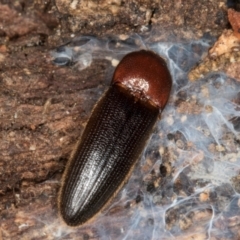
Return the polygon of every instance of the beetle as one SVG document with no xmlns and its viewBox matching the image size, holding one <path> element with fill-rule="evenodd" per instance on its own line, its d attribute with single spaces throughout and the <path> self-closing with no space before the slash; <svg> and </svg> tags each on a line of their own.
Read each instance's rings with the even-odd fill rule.
<svg viewBox="0 0 240 240">
<path fill-rule="evenodd" d="M 58 201 L 60 213 L 63 219 L 68 225 L 73 226 L 81 225 L 93 219 L 114 197 L 128 180 L 140 155 L 142 152 L 158 119 L 168 100 L 171 91 L 172 83 L 171 76 L 166 63 L 163 58 L 151 51 L 141 50 L 140 51 L 129 53 L 119 63 L 115 70 L 110 87 L 104 94 L 94 108 L 83 133 L 67 165 L 64 173 Z"/>
</svg>

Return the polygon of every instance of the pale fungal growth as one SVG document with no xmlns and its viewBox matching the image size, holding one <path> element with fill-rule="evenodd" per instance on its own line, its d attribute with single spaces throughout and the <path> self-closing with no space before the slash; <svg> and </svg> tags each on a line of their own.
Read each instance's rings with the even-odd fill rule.
<svg viewBox="0 0 240 240">
<path fill-rule="evenodd" d="M 177 43 L 156 43 L 152 45 L 145 43 L 147 47 L 167 59 L 173 80 L 173 88 L 170 99 L 144 152 L 140 161 L 128 182 L 106 210 L 100 213 L 92 223 L 75 228 L 67 228 L 56 216 L 52 222 L 45 221 L 48 233 L 60 238 L 72 236 L 85 237 L 100 239 L 112 238 L 117 239 L 168 239 L 172 238 L 179 239 L 239 239 L 239 221 L 240 209 L 239 205 L 240 181 L 239 175 L 240 167 L 239 143 L 240 139 L 240 105 L 240 83 L 222 73 L 215 73 L 207 76 L 197 71 L 197 77 L 204 76 L 203 80 L 192 82 L 187 80 L 187 76 L 190 69 L 207 53 L 210 43 L 205 40 L 181 44 Z M 128 38 L 102 41 L 92 38 L 86 44 L 78 46 L 76 42 L 83 42 L 79 37 L 74 44 L 67 45 L 77 57 L 85 53 L 92 54 L 92 60 L 98 57 L 109 61 L 110 69 L 124 54 L 136 50 L 136 46 Z M 214 60 L 207 63 L 206 73 L 212 73 L 212 69 L 218 70 L 218 64 L 225 64 L 227 58 L 233 63 L 239 63 L 239 51 L 235 51 L 229 55 L 224 54 Z M 90 50 L 90 45 L 94 50 Z"/>
<path fill-rule="evenodd" d="M 119 58 L 124 55 L 135 50 L 139 50 L 139 46 L 144 49 L 146 48 L 139 35 L 136 34 L 132 36 L 121 35 L 115 38 L 99 39 L 92 36 L 87 36 L 77 37 L 67 42 L 61 46 L 52 51 L 51 50 L 52 62 L 59 66 L 63 66 L 76 65 L 76 68 L 80 71 L 90 66 L 94 58 L 95 59 L 102 59 L 111 60 L 113 66 L 117 66 L 119 62 Z"/>
<path fill-rule="evenodd" d="M 73 60 L 73 53 L 72 49 L 64 46 L 62 46 L 58 48 L 57 47 L 56 51 L 52 51 L 51 53 L 53 58 L 53 63 L 55 63 L 57 65 L 62 66 L 69 65 Z"/>
</svg>

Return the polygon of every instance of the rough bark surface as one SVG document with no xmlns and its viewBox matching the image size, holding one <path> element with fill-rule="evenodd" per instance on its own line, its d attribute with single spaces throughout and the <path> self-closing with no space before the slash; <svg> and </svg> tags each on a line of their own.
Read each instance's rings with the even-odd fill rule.
<svg viewBox="0 0 240 240">
<path fill-rule="evenodd" d="M 197 39 L 207 34 L 215 37 L 220 35 L 227 23 L 225 2 L 217 0 L 211 1 L 207 0 L 201 1 L 197 0 L 175 1 L 164 0 L 160 1 L 144 0 L 121 1 L 115 0 L 84 1 L 54 0 L 24 0 L 20 1 L 10 0 L 0 0 L 0 7 L 0 239 L 49 239 L 46 228 L 47 224 L 39 221 L 40 217 L 50 215 L 49 219 L 57 215 L 57 195 L 61 175 L 69 155 L 85 124 L 95 103 L 111 79 L 106 79 L 106 69 L 108 61 L 94 61 L 89 68 L 80 72 L 73 67 L 59 68 L 51 63 L 49 51 L 73 36 L 85 34 L 93 34 L 97 36 L 138 33 L 152 37 L 155 41 L 168 39 L 174 37 L 178 39 Z M 39 220 L 27 218 L 31 215 L 39 216 Z M 70 233 L 67 239 L 75 239 Z"/>
</svg>

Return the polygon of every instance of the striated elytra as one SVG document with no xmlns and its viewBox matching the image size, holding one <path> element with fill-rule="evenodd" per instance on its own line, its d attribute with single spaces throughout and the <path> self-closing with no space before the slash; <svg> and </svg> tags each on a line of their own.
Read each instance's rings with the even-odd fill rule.
<svg viewBox="0 0 240 240">
<path fill-rule="evenodd" d="M 125 56 L 116 68 L 111 85 L 99 101 L 95 107 L 78 144 L 71 157 L 68 163 L 63 176 L 63 183 L 60 190 L 59 201 L 59 208 L 61 216 L 66 223 L 71 226 L 76 226 L 84 223 L 90 220 L 106 206 L 127 181 L 132 171 L 137 160 L 142 152 L 156 122 L 161 112 L 167 103 L 171 89 L 172 83 L 171 77 L 165 61 L 158 55 L 150 51 L 141 50 L 137 52 L 133 52 Z"/>
</svg>

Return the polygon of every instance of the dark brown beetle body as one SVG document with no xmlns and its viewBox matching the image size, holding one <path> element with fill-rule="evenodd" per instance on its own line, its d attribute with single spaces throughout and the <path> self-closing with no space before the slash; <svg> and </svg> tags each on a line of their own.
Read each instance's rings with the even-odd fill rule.
<svg viewBox="0 0 240 240">
<path fill-rule="evenodd" d="M 94 109 L 76 149 L 66 168 L 63 179 L 63 184 L 60 191 L 59 204 L 60 213 L 65 222 L 70 226 L 74 226 L 82 224 L 93 218 L 112 198 L 121 188 L 128 179 L 132 171 L 134 166 L 142 151 L 161 112 L 166 104 L 170 93 L 172 83 L 170 74 L 167 68 L 165 61 L 153 52 L 141 50 L 143 51 L 130 53 L 124 57 L 117 67 L 114 74 L 111 86 L 99 101 Z"/>
</svg>

